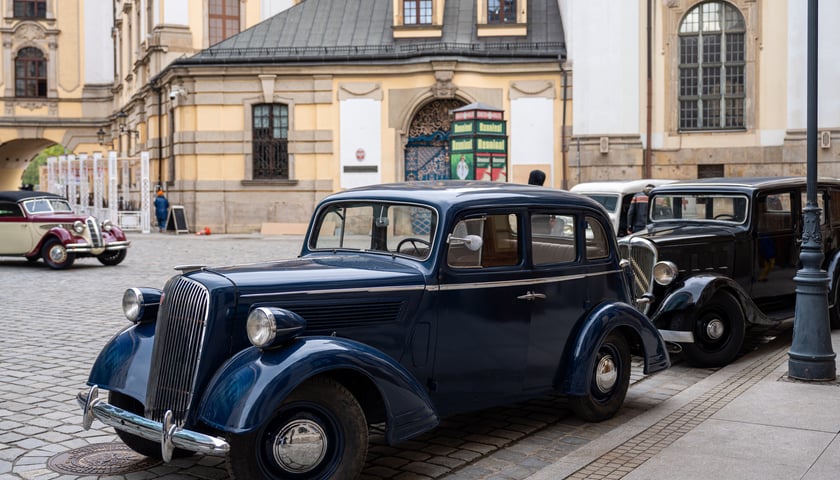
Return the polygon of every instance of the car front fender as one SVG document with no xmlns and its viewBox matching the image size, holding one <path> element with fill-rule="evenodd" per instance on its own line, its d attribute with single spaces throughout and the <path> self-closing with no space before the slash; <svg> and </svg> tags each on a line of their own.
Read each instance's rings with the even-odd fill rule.
<svg viewBox="0 0 840 480">
<path fill-rule="evenodd" d="M 317 375 L 342 370 L 349 370 L 365 376 L 375 385 L 384 403 L 387 420 L 386 440 L 390 443 L 396 443 L 431 429 L 440 422 L 430 399 L 420 383 L 400 364 L 380 351 L 353 340 L 335 337 L 300 337 L 284 348 L 261 350 L 254 347 L 242 351 L 224 364 L 211 381 L 203 397 L 199 416 L 202 421 L 222 431 L 240 434 L 250 432 L 270 420 L 277 408 L 292 391 L 308 379 Z"/>
<path fill-rule="evenodd" d="M 728 277 L 714 274 L 704 274 L 693 276 L 685 280 L 682 285 L 670 292 L 657 309 L 651 316 L 653 323 L 661 328 L 670 329 L 670 319 L 676 316 L 704 306 L 719 291 L 724 289 L 735 296 L 743 311 L 748 323 L 769 323 L 765 316 L 738 283 Z"/>
<path fill-rule="evenodd" d="M 565 394 L 579 396 L 587 393 L 593 371 L 589 366 L 591 360 L 598 350 L 600 344 L 609 333 L 617 329 L 632 331 L 637 339 L 627 338 L 631 346 L 638 338 L 644 361 L 644 373 L 653 373 L 668 368 L 671 364 L 665 343 L 658 331 L 645 316 L 629 304 L 604 302 L 592 311 L 578 331 L 565 360 L 560 391 Z"/>
<path fill-rule="evenodd" d="M 122 393 L 145 403 L 146 392 L 154 340 L 155 326 L 154 321 L 130 326 L 117 334 L 103 347 L 95 361 L 89 375 L 88 385 L 96 385 L 101 388 Z"/>
</svg>

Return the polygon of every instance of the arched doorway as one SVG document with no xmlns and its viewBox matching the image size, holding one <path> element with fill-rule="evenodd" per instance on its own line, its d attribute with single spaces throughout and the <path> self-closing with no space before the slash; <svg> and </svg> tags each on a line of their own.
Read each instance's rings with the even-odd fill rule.
<svg viewBox="0 0 840 480">
<path fill-rule="evenodd" d="M 448 155 L 448 140 L 450 129 L 450 111 L 467 104 L 457 99 L 438 99 L 426 104 L 417 111 L 410 124 L 407 142 L 405 148 L 405 181 L 450 179 L 450 174 Z"/>
</svg>

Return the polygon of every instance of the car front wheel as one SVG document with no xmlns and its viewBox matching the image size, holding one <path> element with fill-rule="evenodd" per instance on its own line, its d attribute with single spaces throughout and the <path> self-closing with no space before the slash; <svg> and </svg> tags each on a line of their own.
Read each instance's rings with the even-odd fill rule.
<svg viewBox="0 0 840 480">
<path fill-rule="evenodd" d="M 586 421 L 599 422 L 613 417 L 621 407 L 628 389 L 631 368 L 629 347 L 625 338 L 617 332 L 611 332 L 601 343 L 590 367 L 591 371 L 591 377 L 587 394 L 570 398 L 570 405 L 575 414 Z"/>
<path fill-rule="evenodd" d="M 691 326 L 694 336 L 694 343 L 682 344 L 685 357 L 688 362 L 695 366 L 712 368 L 725 366 L 735 359 L 742 346 L 745 335 L 745 322 L 743 313 L 736 299 L 729 293 L 721 291 L 714 295 L 707 305 L 701 308 L 697 313 Z"/>
<path fill-rule="evenodd" d="M 117 265 L 125 259 L 127 251 L 125 250 L 116 250 L 114 251 L 107 251 L 97 256 L 98 261 L 104 265 L 108 266 L 112 266 Z"/>
<path fill-rule="evenodd" d="M 252 432 L 242 435 L 230 435 L 228 439 L 230 447 L 227 464 L 231 478 L 244 480 L 257 479 L 353 479 L 359 475 L 364 465 L 368 446 L 368 430 L 363 410 L 353 395 L 339 383 L 329 378 L 318 378 L 307 382 L 298 388 L 280 405 L 272 419 L 264 426 Z"/>
<path fill-rule="evenodd" d="M 70 267 L 74 262 L 75 258 L 74 254 L 68 252 L 66 248 L 60 240 L 56 238 L 51 238 L 46 241 L 41 250 L 41 255 L 45 262 L 50 268 L 57 269 L 65 269 Z"/>
</svg>

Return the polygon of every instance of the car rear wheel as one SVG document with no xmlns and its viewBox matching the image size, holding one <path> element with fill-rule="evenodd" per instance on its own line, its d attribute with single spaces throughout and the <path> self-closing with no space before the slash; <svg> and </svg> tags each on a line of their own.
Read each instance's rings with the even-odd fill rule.
<svg viewBox="0 0 840 480">
<path fill-rule="evenodd" d="M 162 459 L 162 452 L 160 443 L 151 441 L 146 439 L 115 428 L 115 432 L 122 442 L 132 450 L 140 454 L 151 458 Z M 143 415 L 143 407 L 141 403 L 131 397 L 117 392 L 109 392 L 109 404 L 135 414 Z M 187 450 L 177 448 L 173 451 L 172 458 L 181 458 L 190 456 L 195 453 Z"/>
<path fill-rule="evenodd" d="M 70 267 L 74 263 L 75 255 L 68 252 L 66 248 L 60 240 L 56 238 L 51 238 L 46 241 L 41 250 L 41 255 L 45 262 L 50 268 L 57 269 L 65 269 Z"/>
<path fill-rule="evenodd" d="M 353 479 L 359 475 L 364 465 L 368 446 L 368 430 L 363 410 L 353 395 L 339 383 L 329 378 L 319 378 L 307 382 L 290 394 L 277 410 L 274 416 L 267 424 L 253 432 L 242 435 L 230 435 L 228 439 L 230 446 L 227 465 L 232 478 L 244 480 L 257 479 Z"/>
<path fill-rule="evenodd" d="M 840 280 L 840 272 L 836 272 L 833 282 L 832 296 L 830 297 L 833 301 L 829 311 L 830 323 L 830 329 L 840 329 L 840 285 L 837 284 Z"/>
<path fill-rule="evenodd" d="M 702 307 L 694 318 L 693 323 L 690 327 L 694 335 L 694 343 L 682 344 L 685 357 L 689 363 L 696 366 L 713 368 L 727 365 L 736 357 L 742 346 L 745 335 L 745 320 L 740 306 L 736 299 L 728 292 L 720 291 L 715 294 L 706 306 Z"/>
<path fill-rule="evenodd" d="M 96 257 L 102 265 L 112 266 L 117 265 L 123 261 L 126 257 L 127 251 L 123 249 L 124 250 L 107 251 Z"/>
<path fill-rule="evenodd" d="M 611 332 L 601 343 L 590 367 L 592 377 L 589 383 L 587 395 L 570 397 L 570 406 L 577 416 L 587 421 L 594 422 L 599 422 L 613 417 L 621 407 L 628 389 L 631 368 L 629 347 L 625 338 L 617 332 Z"/>
</svg>

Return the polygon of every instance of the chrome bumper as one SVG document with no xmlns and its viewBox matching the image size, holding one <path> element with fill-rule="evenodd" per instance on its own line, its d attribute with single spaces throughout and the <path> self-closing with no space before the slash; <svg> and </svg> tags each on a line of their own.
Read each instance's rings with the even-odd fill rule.
<svg viewBox="0 0 840 480">
<path fill-rule="evenodd" d="M 160 442 L 162 459 L 167 462 L 171 460 L 174 449 L 179 448 L 190 451 L 204 454 L 221 456 L 227 454 L 230 445 L 223 439 L 197 432 L 180 429 L 173 423 L 171 410 L 166 412 L 163 423 L 154 421 L 114 406 L 99 398 L 99 389 L 95 384 L 87 391 L 82 391 L 77 394 L 77 401 L 83 409 L 83 428 L 88 431 L 94 418 L 105 424 L 134 435 L 153 441 Z"/>
<path fill-rule="evenodd" d="M 68 253 L 85 253 L 110 251 L 123 250 L 127 249 L 131 243 L 129 239 L 125 241 L 117 241 L 109 243 L 100 247 L 94 247 L 88 243 L 81 243 L 67 244 L 65 247 Z"/>
<path fill-rule="evenodd" d="M 660 335 L 662 336 L 663 340 L 667 342 L 678 343 L 695 343 L 693 332 L 687 331 L 659 330 Z"/>
</svg>

